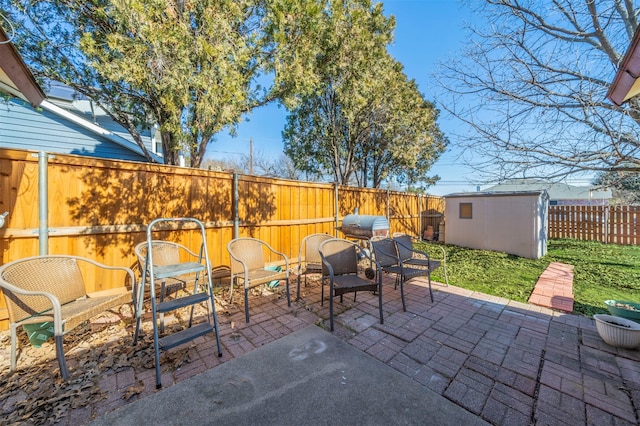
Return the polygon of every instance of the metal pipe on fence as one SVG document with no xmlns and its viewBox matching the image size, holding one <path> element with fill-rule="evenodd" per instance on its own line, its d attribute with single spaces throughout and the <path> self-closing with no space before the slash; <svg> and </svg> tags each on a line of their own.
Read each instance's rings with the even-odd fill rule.
<svg viewBox="0 0 640 426">
<path fill-rule="evenodd" d="M 419 220 L 418 235 L 420 240 L 422 240 L 423 227 L 422 226 L 422 194 L 418 194 L 418 208 Z"/>
<path fill-rule="evenodd" d="M 239 192 L 238 188 L 239 184 L 238 182 L 239 180 L 238 173 L 234 173 L 233 176 L 233 202 L 232 200 L 233 206 L 233 220 L 234 226 L 233 237 L 234 239 L 239 237 Z"/>
</svg>

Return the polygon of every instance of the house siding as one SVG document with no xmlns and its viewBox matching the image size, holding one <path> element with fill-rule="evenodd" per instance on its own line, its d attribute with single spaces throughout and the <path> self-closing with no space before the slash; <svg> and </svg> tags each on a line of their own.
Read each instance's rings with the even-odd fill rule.
<svg viewBox="0 0 640 426">
<path fill-rule="evenodd" d="M 115 159 L 135 161 L 146 161 L 145 157 L 135 153 L 74 123 L 45 110 L 37 111 L 25 102 L 17 99 L 0 102 L 0 146 L 2 147 L 70 154 Z"/>
<path fill-rule="evenodd" d="M 94 123 L 105 129 L 123 138 L 135 143 L 133 139 L 127 130 L 122 126 L 107 116 L 98 116 Z M 151 132 L 149 128 L 140 130 L 139 131 L 145 145 L 149 151 L 153 152 L 154 147 L 152 146 L 151 139 Z"/>
</svg>

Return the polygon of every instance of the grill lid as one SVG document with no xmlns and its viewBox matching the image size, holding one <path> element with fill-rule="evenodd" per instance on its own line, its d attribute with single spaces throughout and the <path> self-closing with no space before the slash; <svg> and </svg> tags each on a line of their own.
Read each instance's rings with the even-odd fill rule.
<svg viewBox="0 0 640 426">
<path fill-rule="evenodd" d="M 368 215 L 350 214 L 344 217 L 340 229 L 346 236 L 370 238 L 374 236 L 388 236 L 389 230 L 389 222 L 386 217 L 382 216 Z"/>
</svg>

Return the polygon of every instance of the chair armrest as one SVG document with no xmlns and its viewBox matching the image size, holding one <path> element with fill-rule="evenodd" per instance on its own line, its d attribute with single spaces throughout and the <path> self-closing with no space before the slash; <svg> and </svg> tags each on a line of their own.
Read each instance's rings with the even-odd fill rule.
<svg viewBox="0 0 640 426">
<path fill-rule="evenodd" d="M 196 259 L 200 259 L 204 256 L 201 254 L 197 253 L 193 251 L 187 247 L 183 245 L 179 245 L 181 249 L 182 249 L 191 256 L 195 258 Z"/>
<path fill-rule="evenodd" d="M 438 248 L 441 250 L 443 259 L 444 260 L 446 261 L 446 251 L 442 245 L 435 244 L 431 243 L 427 243 L 427 245 L 439 247 Z M 413 236 L 411 236 L 411 239 L 420 242 L 425 242 L 425 241 Z M 400 243 L 398 243 L 404 247 L 406 247 L 407 246 Z M 418 251 L 419 253 L 423 253 L 424 252 Z M 429 258 L 428 254 L 427 255 Z"/>
<path fill-rule="evenodd" d="M 262 243 L 274 254 L 279 256 L 283 258 L 285 262 L 285 270 L 288 275 L 289 269 L 289 261 L 287 256 L 282 252 L 280 252 L 271 247 L 268 243 L 264 242 Z"/>
<path fill-rule="evenodd" d="M 443 258 L 443 261 L 447 262 L 446 261 L 446 251 L 443 246 L 437 245 L 437 247 L 441 250 Z"/>
<path fill-rule="evenodd" d="M 63 334 L 62 323 L 62 312 L 60 303 L 57 296 L 49 292 L 26 290 L 15 286 L 7 282 L 0 278 L 0 287 L 14 293 L 27 296 L 36 296 L 48 298 L 51 303 L 54 317 L 54 331 L 56 336 L 60 336 Z"/>
<path fill-rule="evenodd" d="M 320 254 L 323 265 L 325 265 L 327 268 L 329 272 L 330 279 L 333 281 L 334 275 L 333 267 L 332 266 L 321 252 Z"/>
<path fill-rule="evenodd" d="M 41 291 L 26 290 L 15 286 L 11 284 L 0 278 L 0 288 L 8 290 L 10 292 L 16 293 L 21 295 L 34 296 L 42 296 L 46 297 L 50 299 L 55 299 L 57 302 L 57 296 L 49 292 Z"/>
<path fill-rule="evenodd" d="M 298 255 L 298 266 L 297 271 L 298 269 L 298 275 L 301 275 L 302 271 L 302 256 L 304 248 L 306 243 L 304 241 L 300 246 L 299 252 Z"/>
<path fill-rule="evenodd" d="M 437 247 L 442 253 L 442 257 L 445 262 L 446 260 L 446 251 L 442 245 L 438 244 L 431 243 L 427 243 L 427 245 Z M 427 256 L 427 259 L 430 259 L 430 256 L 425 252 L 413 249 L 413 251 L 424 255 Z M 406 247 L 404 244 L 403 247 Z M 399 243 L 399 244 L 403 245 L 400 243 Z"/>
<path fill-rule="evenodd" d="M 110 270 L 120 270 L 126 273 L 133 277 L 133 272 L 130 268 L 121 266 L 113 266 L 104 264 L 91 259 L 78 256 L 65 256 L 65 257 L 71 258 L 88 263 L 103 269 Z"/>
</svg>

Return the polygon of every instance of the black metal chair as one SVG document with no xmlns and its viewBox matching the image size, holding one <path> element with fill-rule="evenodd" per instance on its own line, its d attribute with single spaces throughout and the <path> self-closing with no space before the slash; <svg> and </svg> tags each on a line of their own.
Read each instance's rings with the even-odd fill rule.
<svg viewBox="0 0 640 426">
<path fill-rule="evenodd" d="M 446 263 L 446 251 L 443 246 L 436 244 L 431 245 L 436 247 L 441 251 L 442 255 L 440 259 L 435 259 L 426 252 L 414 249 L 413 242 L 413 238 L 409 235 L 401 233 L 394 233 L 393 238 L 397 245 L 398 249 L 398 253 L 404 264 L 426 268 L 432 271 L 442 266 L 445 280 L 445 286 L 449 286 Z"/>
<path fill-rule="evenodd" d="M 376 260 L 380 265 L 384 272 L 396 275 L 395 289 L 400 284 L 401 298 L 403 307 L 403 311 L 406 311 L 406 305 L 404 293 L 404 283 L 409 280 L 417 277 L 424 276 L 428 277 L 428 283 L 431 302 L 433 302 L 433 297 L 430 276 L 430 268 L 415 267 L 405 263 L 399 254 L 399 246 L 396 241 L 390 238 L 371 239 L 371 246 Z"/>
<path fill-rule="evenodd" d="M 342 303 L 344 293 L 355 293 L 359 291 L 372 291 L 378 293 L 379 315 L 380 321 L 383 325 L 382 294 L 382 271 L 379 264 L 372 259 L 369 253 L 353 242 L 344 239 L 332 238 L 322 243 L 319 248 L 323 270 L 321 296 L 321 305 L 324 301 L 324 286 L 325 280 L 329 280 L 329 302 L 330 330 L 334 331 L 334 297 L 339 296 Z M 373 279 L 366 278 L 364 269 L 357 262 L 364 257 L 368 258 L 371 265 L 375 265 L 376 270 Z"/>
</svg>

